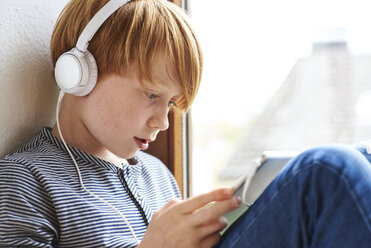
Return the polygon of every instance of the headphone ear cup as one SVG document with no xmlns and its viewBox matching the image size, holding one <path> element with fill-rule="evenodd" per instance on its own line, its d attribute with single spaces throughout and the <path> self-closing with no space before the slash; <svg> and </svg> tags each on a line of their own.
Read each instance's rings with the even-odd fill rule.
<svg viewBox="0 0 371 248">
<path fill-rule="evenodd" d="M 56 63 L 54 72 L 56 81 L 61 90 L 67 93 L 73 94 L 79 96 L 83 96 L 89 94 L 92 90 L 96 84 L 98 75 L 98 71 L 96 62 L 93 55 L 89 51 L 83 52 L 78 51 L 75 47 L 71 50 L 61 55 L 58 59 Z"/>
<path fill-rule="evenodd" d="M 87 67 L 86 79 L 87 81 L 85 85 L 83 90 L 80 91 L 82 92 L 77 95 L 81 96 L 86 95 L 90 93 L 92 91 L 96 84 L 98 79 L 98 69 L 96 61 L 93 55 L 87 50 L 84 54 L 85 61 L 88 68 Z"/>
</svg>

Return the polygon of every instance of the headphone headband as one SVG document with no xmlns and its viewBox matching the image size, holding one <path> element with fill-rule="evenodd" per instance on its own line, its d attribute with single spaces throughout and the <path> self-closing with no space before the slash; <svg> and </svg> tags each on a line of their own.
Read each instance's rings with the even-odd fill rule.
<svg viewBox="0 0 371 248">
<path fill-rule="evenodd" d="M 84 52 L 87 50 L 88 44 L 89 42 L 103 23 L 117 10 L 122 6 L 128 2 L 130 1 L 128 0 L 111 0 L 105 4 L 93 17 L 84 29 L 81 34 L 77 42 L 76 47 L 79 51 Z"/>
</svg>

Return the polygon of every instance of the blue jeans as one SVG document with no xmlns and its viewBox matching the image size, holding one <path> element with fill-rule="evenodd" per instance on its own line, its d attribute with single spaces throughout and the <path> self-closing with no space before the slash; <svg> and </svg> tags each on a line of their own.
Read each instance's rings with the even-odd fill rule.
<svg viewBox="0 0 371 248">
<path fill-rule="evenodd" d="M 259 247 L 281 247 L 285 248 L 294 247 L 316 247 L 337 248 L 341 247 L 358 248 L 371 248 L 371 164 L 357 149 L 342 145 L 329 145 L 307 150 L 289 162 L 282 171 L 250 208 L 226 232 L 216 247 L 220 248 Z"/>
</svg>

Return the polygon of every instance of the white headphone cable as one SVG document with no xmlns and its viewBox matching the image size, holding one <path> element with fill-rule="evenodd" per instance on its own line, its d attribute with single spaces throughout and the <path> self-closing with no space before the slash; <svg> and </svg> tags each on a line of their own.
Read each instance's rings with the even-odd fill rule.
<svg viewBox="0 0 371 248">
<path fill-rule="evenodd" d="M 89 194 L 98 200 L 104 203 L 110 207 L 124 220 L 128 227 L 137 244 L 138 245 L 139 245 L 139 241 L 134 231 L 129 223 L 123 214 L 114 206 L 110 203 L 104 199 L 88 190 L 83 183 L 82 176 L 79 169 L 78 165 L 74 157 L 66 143 L 63 136 L 60 128 L 59 119 L 59 114 L 62 100 L 64 96 L 65 92 L 61 91 L 60 92 L 58 99 L 56 110 L 56 119 L 58 132 L 62 142 L 74 163 L 78 176 L 81 187 Z"/>
</svg>

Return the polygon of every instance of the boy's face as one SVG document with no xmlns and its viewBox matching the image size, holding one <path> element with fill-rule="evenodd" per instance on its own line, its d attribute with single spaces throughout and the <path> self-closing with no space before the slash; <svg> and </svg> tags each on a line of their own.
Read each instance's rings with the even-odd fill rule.
<svg viewBox="0 0 371 248">
<path fill-rule="evenodd" d="M 95 88 L 86 98 L 82 107 L 81 115 L 82 121 L 87 130 L 89 135 L 85 138 L 89 143 L 93 142 L 96 147 L 97 151 L 107 149 L 114 154 L 119 157 L 127 159 L 132 158 L 138 150 L 146 150 L 151 142 L 155 140 L 158 133 L 168 128 L 168 115 L 172 102 L 175 102 L 182 93 L 182 89 L 177 75 L 173 66 L 167 63 L 165 59 L 158 59 L 154 66 L 154 77 L 158 86 L 153 86 L 148 82 L 144 82 L 144 86 L 139 81 L 136 70 L 133 66 L 129 67 L 124 76 L 110 75 L 99 81 Z"/>
</svg>

